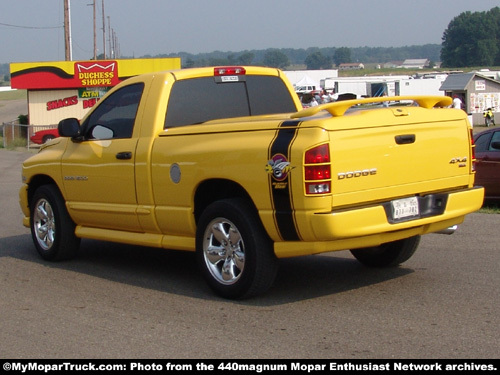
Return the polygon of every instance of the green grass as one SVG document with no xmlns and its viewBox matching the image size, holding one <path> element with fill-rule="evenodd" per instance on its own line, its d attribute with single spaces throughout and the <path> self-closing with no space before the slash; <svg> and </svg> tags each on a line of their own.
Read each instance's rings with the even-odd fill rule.
<svg viewBox="0 0 500 375">
<path fill-rule="evenodd" d="M 488 202 L 483 205 L 483 206 L 479 211 L 479 213 L 494 214 L 500 214 L 500 203 L 492 203 Z"/>
<path fill-rule="evenodd" d="M 15 139 L 7 145 L 6 149 L 9 150 L 15 150 L 19 148 L 24 149 L 26 149 L 27 142 L 26 138 L 17 138 Z M 0 136 L 0 148 L 4 148 L 3 137 Z"/>
<path fill-rule="evenodd" d="M 454 71 L 462 71 L 465 73 L 473 71 L 478 71 L 484 67 L 451 68 L 428 68 L 422 69 L 388 68 L 376 69 L 374 66 L 377 64 L 365 64 L 365 69 L 357 70 L 338 71 L 339 77 L 369 76 L 376 75 L 412 75 L 417 74 L 422 75 L 426 73 L 434 73 Z M 500 67 L 488 67 L 489 70 L 492 71 L 500 70 Z"/>
<path fill-rule="evenodd" d="M 12 91 L 0 91 L 0 100 L 12 100 L 27 99 L 27 91 L 25 90 L 14 90 Z"/>
</svg>

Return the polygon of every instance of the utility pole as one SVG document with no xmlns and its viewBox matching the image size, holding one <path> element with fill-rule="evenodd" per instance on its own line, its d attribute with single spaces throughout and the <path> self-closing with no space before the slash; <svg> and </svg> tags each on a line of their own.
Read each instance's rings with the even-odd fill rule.
<svg viewBox="0 0 500 375">
<path fill-rule="evenodd" d="M 70 0 L 64 0 L 64 20 L 65 42 L 65 60 L 67 61 L 71 61 L 72 59 L 72 48 L 71 31 L 70 18 L 71 20 L 70 11 Z"/>
<path fill-rule="evenodd" d="M 114 30 L 112 27 L 111 31 L 112 43 L 112 50 L 113 58 L 115 59 L 117 58 L 116 53 L 116 44 L 115 46 L 116 39 L 116 35 Z"/>
<path fill-rule="evenodd" d="M 102 0 L 102 22 L 103 40 L 103 59 L 106 59 L 106 39 L 105 34 L 106 36 L 105 23 L 105 19 L 104 4 L 104 0 Z"/>
<path fill-rule="evenodd" d="M 96 24 L 96 0 L 93 0 L 93 34 L 94 52 L 94 60 L 97 60 L 97 43 Z"/>
<path fill-rule="evenodd" d="M 109 45 L 110 53 L 109 51 L 110 58 L 113 58 L 112 42 L 110 21 L 110 17 L 108 16 L 107 15 L 108 21 L 108 35 Z"/>
<path fill-rule="evenodd" d="M 114 58 L 116 59 L 120 57 L 118 43 L 118 39 L 116 33 L 113 28 L 112 32 L 113 36 L 113 44 Z"/>
</svg>

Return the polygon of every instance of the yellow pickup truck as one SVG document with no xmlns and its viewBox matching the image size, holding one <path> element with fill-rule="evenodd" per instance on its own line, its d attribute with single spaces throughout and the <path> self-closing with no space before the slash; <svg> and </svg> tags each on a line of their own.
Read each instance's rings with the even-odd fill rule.
<svg viewBox="0 0 500 375">
<path fill-rule="evenodd" d="M 58 127 L 60 138 L 50 141 L 23 164 L 20 203 L 24 216 L 23 225 L 30 227 L 36 249 L 45 260 L 66 259 L 75 256 L 82 238 L 94 239 L 161 248 L 194 251 L 205 279 L 216 293 L 227 298 L 247 298 L 266 291 L 274 282 L 279 258 L 305 255 L 347 249 L 364 265 L 378 267 L 396 266 L 410 258 L 416 249 L 421 235 L 434 232 L 451 233 L 467 214 L 481 208 L 484 189 L 474 187 L 474 153 L 470 125 L 463 111 L 446 108 L 452 101 L 446 97 L 391 97 L 341 101 L 303 109 L 292 87 L 282 72 L 276 69 L 257 67 L 212 67 L 152 73 L 128 79 L 110 91 L 80 123 L 77 119 L 62 120 Z"/>
</svg>

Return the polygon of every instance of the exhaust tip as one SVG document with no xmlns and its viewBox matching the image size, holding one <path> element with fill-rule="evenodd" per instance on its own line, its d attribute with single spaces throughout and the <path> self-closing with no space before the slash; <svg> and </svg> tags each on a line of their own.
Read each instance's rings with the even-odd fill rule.
<svg viewBox="0 0 500 375">
<path fill-rule="evenodd" d="M 458 225 L 454 225 L 442 230 L 434 233 L 441 234 L 445 234 L 450 235 L 454 233 L 455 233 L 458 228 Z"/>
</svg>

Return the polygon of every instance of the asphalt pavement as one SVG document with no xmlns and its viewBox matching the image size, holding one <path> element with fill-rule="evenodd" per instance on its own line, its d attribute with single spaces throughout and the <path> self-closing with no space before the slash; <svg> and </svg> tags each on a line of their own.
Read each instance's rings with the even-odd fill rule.
<svg viewBox="0 0 500 375">
<path fill-rule="evenodd" d="M 349 359 L 401 358 L 458 359 L 499 358 L 500 352 L 500 250 L 500 215 L 472 213 L 452 236 L 433 234 L 424 236 L 416 254 L 400 268 L 376 270 L 363 267 L 347 251 L 282 260 L 276 282 L 268 294 L 246 301 L 227 301 L 214 296 L 205 284 L 197 270 L 193 254 L 84 240 L 78 258 L 71 261 L 52 263 L 42 261 L 36 253 L 28 230 L 21 225 L 22 216 L 18 204 L 18 190 L 21 184 L 20 164 L 30 154 L 0 149 L 0 352 L 3 358 L 204 358 L 211 359 L 266 358 L 289 359 L 304 358 Z"/>
</svg>

